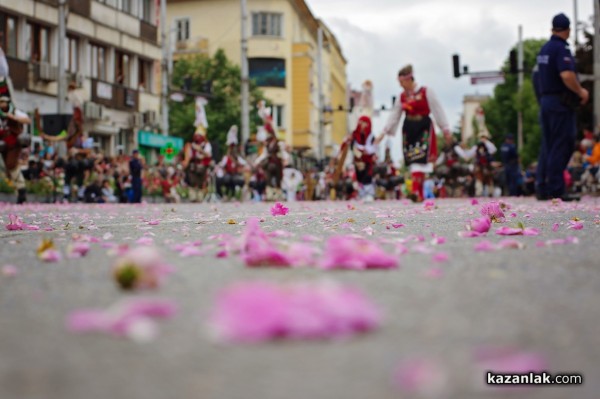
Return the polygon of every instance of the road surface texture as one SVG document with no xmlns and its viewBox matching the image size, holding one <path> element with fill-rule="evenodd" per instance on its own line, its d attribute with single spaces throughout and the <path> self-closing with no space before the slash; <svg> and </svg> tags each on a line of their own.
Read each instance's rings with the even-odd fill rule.
<svg viewBox="0 0 600 399">
<path fill-rule="evenodd" d="M 531 199 L 505 199 L 505 223 L 494 223 L 486 237 L 465 238 L 459 234 L 488 200 L 438 200 L 428 206 L 401 201 L 365 203 L 327 202 L 290 203 L 288 215 L 273 217 L 269 211 L 273 204 L 143 204 L 138 206 L 36 205 L 0 205 L 1 227 L 9 223 L 9 214 L 17 214 L 25 224 L 38 226 L 40 230 L 0 230 L 0 399 L 256 399 L 479 398 L 600 399 L 600 199 L 590 198 L 578 203 L 537 202 Z M 304 340 L 281 340 L 250 344 L 221 343 L 208 331 L 207 320 L 219 291 L 233 282 L 262 280 L 282 283 L 329 280 L 360 288 L 384 313 L 382 325 L 374 331 L 344 339 Z M 392 270 L 324 270 L 313 267 L 247 267 L 235 250 L 218 259 L 218 240 L 227 241 L 226 234 L 239 238 L 249 217 L 260 217 L 262 229 L 289 243 L 304 240 L 322 250 L 327 237 L 338 234 L 356 234 L 378 243 L 389 253 L 397 253 L 400 265 Z M 100 333 L 80 334 L 67 330 L 66 319 L 71 312 L 84 308 L 107 308 L 119 300 L 134 296 L 168 298 L 177 302 L 180 311 L 172 319 L 160 321 L 158 333 L 149 343 Z M 474 366 L 477 351 L 483 348 L 512 348 L 519 353 L 543 358 L 549 373 L 582 373 L 583 385 L 526 387 L 516 390 L 493 390 L 484 386 L 485 374 Z M 134 294 L 121 291 L 110 276 L 115 257 L 109 254 L 111 245 L 157 245 L 176 271 L 158 289 Z M 400 384 L 392 377 L 399 364 L 423 361 L 428 365 L 413 383 Z M 41 262 L 35 252 L 42 238 L 50 238 L 64 257 L 56 262 Z M 519 224 L 540 230 L 537 236 L 502 236 L 495 233 L 498 228 Z M 72 240 L 91 240 L 91 250 L 83 258 L 71 259 L 64 254 Z M 174 245 L 198 241 L 199 255 L 182 257 Z M 494 246 L 506 239 L 516 240 L 495 251 L 475 251 L 476 245 L 488 240 Z"/>
</svg>

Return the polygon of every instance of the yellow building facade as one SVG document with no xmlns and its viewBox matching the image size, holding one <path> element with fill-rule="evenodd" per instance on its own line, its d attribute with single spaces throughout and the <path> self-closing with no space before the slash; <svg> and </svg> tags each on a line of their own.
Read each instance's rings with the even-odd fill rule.
<svg viewBox="0 0 600 399">
<path fill-rule="evenodd" d="M 314 17 L 304 0 L 248 0 L 248 55 L 251 78 L 261 87 L 271 106 L 273 119 L 281 138 L 294 149 L 318 149 L 319 122 L 318 31 L 320 25 L 325 35 L 322 56 L 324 107 L 330 109 L 347 108 L 346 83 L 346 61 L 336 39 L 323 23 Z M 211 56 L 220 48 L 224 50 L 229 59 L 240 65 L 241 60 L 241 13 L 239 0 L 168 0 L 167 17 L 170 29 L 175 36 L 176 48 L 185 53 L 192 53 L 196 47 L 198 52 L 208 52 Z M 324 112 L 322 119 L 326 152 L 330 152 L 332 147 L 340 142 L 347 132 L 346 112 Z M 251 104 L 251 113 L 257 112 L 256 104 Z"/>
</svg>

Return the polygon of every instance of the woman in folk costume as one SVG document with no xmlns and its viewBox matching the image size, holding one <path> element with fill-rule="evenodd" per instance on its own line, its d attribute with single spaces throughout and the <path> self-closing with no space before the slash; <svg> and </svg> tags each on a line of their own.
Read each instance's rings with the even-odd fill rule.
<svg viewBox="0 0 600 399">
<path fill-rule="evenodd" d="M 238 127 L 234 124 L 230 129 L 227 135 L 227 139 L 226 143 L 228 148 L 227 153 L 222 159 L 219 165 L 224 170 L 223 183 L 226 191 L 226 195 L 231 198 L 235 195 L 236 191 L 244 185 L 244 179 L 240 169 L 247 165 L 247 162 L 243 159 L 239 153 L 238 142 Z"/>
<path fill-rule="evenodd" d="M 186 176 L 189 188 L 189 198 L 191 202 L 195 202 L 202 201 L 205 195 L 206 181 L 212 159 L 212 148 L 210 142 L 206 139 L 204 127 L 200 125 L 193 135 L 192 142 L 185 143 L 184 150 L 184 158 L 182 165 L 186 172 Z"/>
<path fill-rule="evenodd" d="M 405 116 L 402 128 L 403 150 L 405 163 L 410 169 L 412 180 L 412 191 L 417 200 L 423 200 L 423 185 L 425 174 L 433 172 L 433 166 L 438 154 L 436 138 L 434 126 L 430 116 L 432 114 L 437 124 L 441 129 L 447 142 L 452 139 L 446 116 L 434 92 L 429 88 L 418 86 L 414 79 L 412 65 L 407 65 L 399 71 L 398 79 L 403 91 L 388 120 L 383 133 L 394 136 L 403 113 Z M 383 139 L 383 135 L 377 138 L 377 143 Z"/>
<path fill-rule="evenodd" d="M 350 139 L 350 144 L 354 157 L 354 162 L 357 178 L 359 185 L 359 194 L 360 198 L 369 201 L 374 200 L 375 192 L 373 181 L 373 173 L 375 158 L 376 147 L 374 142 L 375 138 L 371 130 L 371 119 L 367 116 L 361 116 L 358 121 L 357 126 Z"/>
</svg>

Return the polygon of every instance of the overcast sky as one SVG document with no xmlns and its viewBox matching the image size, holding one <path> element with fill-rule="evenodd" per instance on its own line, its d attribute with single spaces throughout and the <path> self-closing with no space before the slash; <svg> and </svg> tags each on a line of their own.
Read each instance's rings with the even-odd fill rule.
<svg viewBox="0 0 600 399">
<path fill-rule="evenodd" d="M 365 79 L 373 80 L 375 103 L 377 107 L 391 104 L 391 96 L 396 95 L 401 91 L 396 79 L 398 69 L 409 62 L 413 64 L 417 82 L 434 89 L 445 109 L 452 128 L 458 124 L 462 107 L 463 96 L 467 94 L 492 94 L 493 85 L 472 86 L 468 77 L 453 78 L 451 54 L 459 53 L 462 65 L 468 65 L 471 71 L 498 70 L 508 55 L 509 50 L 518 41 L 518 26 L 523 24 L 524 38 L 546 38 L 550 37 L 551 19 L 556 13 L 563 12 L 571 19 L 573 27 L 574 0 L 375 0 L 306 0 L 316 17 L 323 19 L 336 36 L 348 61 L 347 71 L 349 83 L 357 90 Z M 593 0 L 578 0 L 578 20 L 588 22 L 593 12 Z"/>
</svg>

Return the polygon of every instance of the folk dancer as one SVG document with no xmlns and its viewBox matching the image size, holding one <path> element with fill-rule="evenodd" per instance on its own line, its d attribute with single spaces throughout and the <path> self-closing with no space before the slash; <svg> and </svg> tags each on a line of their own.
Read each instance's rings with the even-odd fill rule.
<svg viewBox="0 0 600 399">
<path fill-rule="evenodd" d="M 207 188 L 207 178 L 212 159 L 212 148 L 210 143 L 205 136 L 205 131 L 200 125 L 193 136 L 192 141 L 185 144 L 184 149 L 184 158 L 182 165 L 186 172 L 186 176 L 189 192 L 189 200 L 192 202 L 199 202 L 203 200 L 205 196 Z"/>
<path fill-rule="evenodd" d="M 350 138 L 351 142 L 350 147 L 354 156 L 354 162 L 359 188 L 359 198 L 368 202 L 373 201 L 375 197 L 375 190 L 373 182 L 373 175 L 375 159 L 376 157 L 375 137 L 372 133 L 371 126 L 371 119 L 367 116 L 360 116 L 357 126 Z"/>
<path fill-rule="evenodd" d="M 8 181 L 12 183 L 17 191 L 17 203 L 20 204 L 26 202 L 26 196 L 25 181 L 19 166 L 19 161 L 22 148 L 28 147 L 30 143 L 30 139 L 29 135 L 23 133 L 23 125 L 31 123 L 29 116 L 24 112 L 14 107 L 9 97 L 3 95 L 0 98 L 0 150 L 4 167 L 4 173 Z"/>
<path fill-rule="evenodd" d="M 475 197 L 486 196 L 492 196 L 494 187 L 494 178 L 493 173 L 492 156 L 497 152 L 497 148 L 491 140 L 488 133 L 484 131 L 480 135 L 480 141 L 475 145 L 468 149 L 458 145 L 454 147 L 455 152 L 466 161 L 474 160 L 475 193 Z"/>
<path fill-rule="evenodd" d="M 244 158 L 239 153 L 238 128 L 235 124 L 229 130 L 226 143 L 228 148 L 227 153 L 222 159 L 219 164 L 219 166 L 224 172 L 223 177 L 220 179 L 219 186 L 225 188 L 225 192 L 224 195 L 231 199 L 235 197 L 237 192 L 244 186 L 245 181 L 242 173 L 244 167 L 248 165 Z"/>
<path fill-rule="evenodd" d="M 396 103 L 384 129 L 383 134 L 377 138 L 377 143 L 382 140 L 384 135 L 394 135 L 403 114 L 405 115 L 402 131 L 404 160 L 411 173 L 412 181 L 412 197 L 420 202 L 423 198 L 423 185 L 425 174 L 433 172 L 433 164 L 437 158 L 438 152 L 434 126 L 429 114 L 433 114 L 435 121 L 442 131 L 447 142 L 452 139 L 446 116 L 433 90 L 424 86 L 418 86 L 414 79 L 412 65 L 407 65 L 398 72 L 398 79 L 403 91 L 400 96 L 400 100 Z"/>
</svg>

